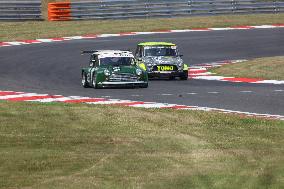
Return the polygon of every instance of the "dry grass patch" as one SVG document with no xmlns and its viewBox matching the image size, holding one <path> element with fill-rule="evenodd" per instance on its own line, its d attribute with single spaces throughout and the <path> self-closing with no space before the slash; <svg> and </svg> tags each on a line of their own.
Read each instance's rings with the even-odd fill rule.
<svg viewBox="0 0 284 189">
<path fill-rule="evenodd" d="M 284 14 L 257 14 L 255 15 L 232 15 L 220 16 L 198 17 L 194 17 L 154 19 L 142 19 L 120 20 L 111 21 L 113 20 L 100 21 L 96 20 L 86 21 L 54 22 L 42 21 L 44 22 L 4 22 L 0 23 L 1 30 L 0 31 L 0 41 L 8 41 L 28 39 L 48 38 L 55 37 L 60 37 L 81 35 L 88 34 L 113 33 L 137 31 L 152 31 L 156 30 L 179 29 L 199 28 L 218 27 L 226 27 L 240 25 L 251 25 L 274 24 L 278 24 L 283 23 L 284 18 Z"/>
<path fill-rule="evenodd" d="M 64 104 L 15 103 L 0 101 L 0 188 L 56 188 L 60 189 L 91 188 L 199 188 L 240 188 L 250 186 L 250 188 L 279 188 L 283 185 L 284 163 L 284 126 L 283 121 L 273 121 L 251 118 L 241 118 L 237 116 L 209 112 L 130 108 L 115 106 L 97 106 L 80 104 L 76 105 Z"/>
<path fill-rule="evenodd" d="M 284 80 L 284 56 L 280 56 L 276 57 L 273 57 L 259 58 L 240 63 L 227 65 L 217 68 L 216 68 L 209 70 L 211 71 L 218 74 L 218 75 L 227 76 L 240 77 L 253 78 L 257 78 L 273 80 Z"/>
</svg>

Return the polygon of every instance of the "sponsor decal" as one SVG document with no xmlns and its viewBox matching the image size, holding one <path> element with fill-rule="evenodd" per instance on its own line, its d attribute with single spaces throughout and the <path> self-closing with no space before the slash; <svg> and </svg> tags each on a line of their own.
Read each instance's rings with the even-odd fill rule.
<svg viewBox="0 0 284 189">
<path fill-rule="evenodd" d="M 157 66 L 157 71 L 173 71 L 174 70 L 174 66 Z"/>
</svg>

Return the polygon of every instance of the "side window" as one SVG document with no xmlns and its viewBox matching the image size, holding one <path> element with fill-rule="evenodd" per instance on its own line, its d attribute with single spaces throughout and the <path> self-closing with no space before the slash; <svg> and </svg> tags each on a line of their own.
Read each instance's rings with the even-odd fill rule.
<svg viewBox="0 0 284 189">
<path fill-rule="evenodd" d="M 140 57 L 144 56 L 143 55 L 143 49 L 145 49 L 141 46 L 139 50 Z"/>
<path fill-rule="evenodd" d="M 179 56 L 180 54 L 179 50 L 176 45 L 176 55 Z"/>
<path fill-rule="evenodd" d="M 95 66 L 99 66 L 99 60 L 97 56 L 93 59 L 95 60 L 94 64 Z"/>
<path fill-rule="evenodd" d="M 135 57 L 139 57 L 139 46 L 137 46 L 135 53 Z"/>
<path fill-rule="evenodd" d="M 139 58 L 142 56 L 142 52 L 141 54 L 142 51 L 142 47 L 141 46 L 137 46 L 137 48 L 135 54 L 136 57 Z"/>
<path fill-rule="evenodd" d="M 91 55 L 90 60 L 90 67 L 94 67 L 96 64 L 95 55 Z"/>
</svg>

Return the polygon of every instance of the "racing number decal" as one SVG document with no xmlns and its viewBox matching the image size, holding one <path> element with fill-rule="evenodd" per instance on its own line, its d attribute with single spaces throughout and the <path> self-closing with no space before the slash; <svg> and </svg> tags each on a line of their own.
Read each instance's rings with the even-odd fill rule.
<svg viewBox="0 0 284 189">
<path fill-rule="evenodd" d="M 159 72 L 160 71 L 173 71 L 174 69 L 174 67 L 172 66 L 157 66 Z"/>
</svg>

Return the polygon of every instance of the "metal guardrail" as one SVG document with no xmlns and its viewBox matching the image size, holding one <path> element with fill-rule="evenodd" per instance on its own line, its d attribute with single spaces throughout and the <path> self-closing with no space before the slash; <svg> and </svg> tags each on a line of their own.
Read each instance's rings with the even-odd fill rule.
<svg viewBox="0 0 284 189">
<path fill-rule="evenodd" d="M 41 0 L 0 0 L 0 21 L 4 21 L 6 20 L 8 21 L 13 20 L 17 21 L 20 20 L 42 20 L 41 4 Z"/>
<path fill-rule="evenodd" d="M 185 16 L 204 15 L 231 14 L 239 14 L 262 13 L 279 13 L 284 12 L 284 1 L 275 0 L 270 2 L 255 0 L 116 0 L 84 1 L 77 2 L 74 0 L 71 3 L 71 19 L 74 20 L 97 19 L 117 19 L 140 18 L 167 17 Z"/>
</svg>

